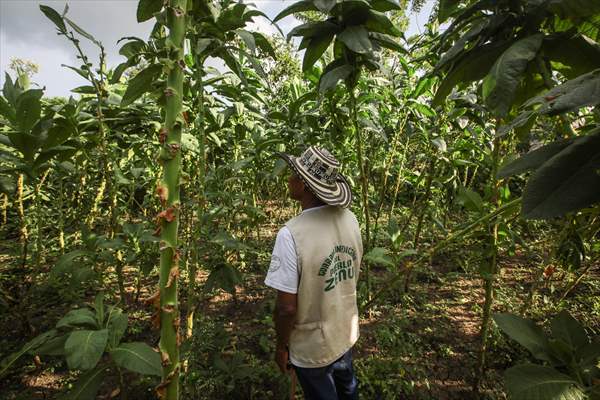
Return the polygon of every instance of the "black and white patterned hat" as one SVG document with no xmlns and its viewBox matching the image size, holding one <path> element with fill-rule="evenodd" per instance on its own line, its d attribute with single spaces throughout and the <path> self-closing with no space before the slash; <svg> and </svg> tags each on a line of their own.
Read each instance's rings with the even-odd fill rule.
<svg viewBox="0 0 600 400">
<path fill-rule="evenodd" d="M 311 146 L 298 157 L 283 153 L 277 154 L 284 159 L 315 195 L 326 204 L 344 207 L 345 208 L 349 206 L 352 200 L 352 194 L 348 182 L 339 172 L 340 164 L 330 152 L 325 149 Z"/>
</svg>

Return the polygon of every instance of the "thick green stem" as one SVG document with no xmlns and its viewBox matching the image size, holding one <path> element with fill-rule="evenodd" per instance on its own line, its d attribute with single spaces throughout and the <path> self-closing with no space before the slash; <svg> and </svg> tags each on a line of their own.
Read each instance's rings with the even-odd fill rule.
<svg viewBox="0 0 600 400">
<path fill-rule="evenodd" d="M 163 378 L 157 390 L 160 397 L 167 400 L 176 400 L 179 396 L 179 375 L 180 371 L 179 350 L 180 339 L 179 332 L 179 309 L 177 292 L 179 271 L 178 231 L 180 208 L 180 192 L 179 188 L 181 167 L 181 139 L 183 124 L 182 112 L 184 51 L 183 46 L 186 29 L 185 19 L 187 0 L 170 0 L 167 5 L 167 25 L 169 29 L 167 44 L 170 49 L 170 59 L 166 66 L 168 70 L 167 83 L 165 90 L 166 99 L 164 128 L 166 135 L 162 145 L 161 158 L 163 165 L 163 174 L 158 191 L 164 208 L 161 213 L 160 272 L 159 288 L 160 300 L 160 335 L 159 348 L 163 362 Z"/>
<path fill-rule="evenodd" d="M 205 206 L 205 197 L 204 193 L 205 187 L 206 156 L 205 152 L 206 144 L 206 140 L 204 128 L 204 97 L 203 74 L 203 59 L 199 57 L 196 58 L 197 84 L 197 94 L 198 100 L 197 105 L 198 113 L 194 124 L 197 134 L 199 146 L 199 157 L 197 169 L 199 186 L 197 214 L 196 218 L 195 237 L 200 237 L 202 228 L 201 221 Z M 198 246 L 194 246 L 194 252 L 195 256 L 190 264 L 189 273 L 188 296 L 188 303 L 186 321 L 186 338 L 193 336 L 194 316 L 198 296 L 196 292 L 196 278 L 199 259 L 198 254 Z"/>
<path fill-rule="evenodd" d="M 59 240 L 59 247 L 62 255 L 64 253 L 65 248 L 64 233 L 64 210 L 63 212 L 64 204 L 64 196 L 63 179 L 61 176 L 59 179 L 59 189 L 58 212 L 58 218 Z"/>
<path fill-rule="evenodd" d="M 17 182 L 17 208 L 20 224 L 20 238 L 21 244 L 22 266 L 24 267 L 27 259 L 28 239 L 29 238 L 26 219 L 25 218 L 23 197 L 24 183 L 24 174 L 19 174 Z"/>
<path fill-rule="evenodd" d="M 489 269 L 481 275 L 484 281 L 485 299 L 483 308 L 482 323 L 480 333 L 480 342 L 477 367 L 473 388 L 474 392 L 478 392 L 481 381 L 485 373 L 485 365 L 491 314 L 494 298 L 494 285 L 498 272 L 498 220 L 494 220 L 493 224 L 490 227 L 490 249 L 491 255 L 489 261 Z M 493 144 L 491 180 L 492 192 L 492 202 L 497 208 L 499 205 L 499 182 L 497 175 L 499 165 L 500 147 L 501 143 L 500 138 L 496 137 Z"/>
<path fill-rule="evenodd" d="M 362 202 L 365 219 L 365 234 L 364 253 L 368 252 L 370 244 L 370 218 L 368 192 L 368 181 L 365 169 L 365 163 L 363 157 L 362 139 L 361 132 L 358 127 L 356 99 L 354 88 L 350 87 L 349 89 L 351 110 L 352 116 L 351 114 L 356 143 L 356 149 L 361 179 L 361 184 Z M 367 291 L 367 296 L 370 300 L 371 292 L 371 286 L 368 262 L 364 262 Z"/>
</svg>

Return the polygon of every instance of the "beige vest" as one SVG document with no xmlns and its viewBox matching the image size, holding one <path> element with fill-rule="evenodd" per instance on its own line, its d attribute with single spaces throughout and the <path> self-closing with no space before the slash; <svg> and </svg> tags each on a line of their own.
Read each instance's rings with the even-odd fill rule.
<svg viewBox="0 0 600 400">
<path fill-rule="evenodd" d="M 297 314 L 289 345 L 291 362 L 300 367 L 315 368 L 330 364 L 346 352 L 357 340 L 359 336 L 358 314 L 356 298 L 356 286 L 363 251 L 359 225 L 353 213 L 340 207 L 329 206 L 306 212 L 290 220 L 286 225 L 290 231 L 294 240 L 298 259 L 299 280 Z"/>
</svg>

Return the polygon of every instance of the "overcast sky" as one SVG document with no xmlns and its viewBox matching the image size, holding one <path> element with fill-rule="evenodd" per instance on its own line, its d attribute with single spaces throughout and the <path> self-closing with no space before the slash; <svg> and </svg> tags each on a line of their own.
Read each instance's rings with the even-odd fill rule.
<svg viewBox="0 0 600 400">
<path fill-rule="evenodd" d="M 8 69 L 11 58 L 20 58 L 32 61 L 39 65 L 39 72 L 31 80 L 46 88 L 46 96 L 69 96 L 71 88 L 85 84 L 84 80 L 72 71 L 61 66 L 61 64 L 80 66 L 80 61 L 76 59 L 74 47 L 65 38 L 57 35 L 53 24 L 39 10 L 39 4 L 49 5 L 61 13 L 67 1 L 61 0 L 0 0 L 0 85 L 4 84 L 4 74 Z M 124 36 L 137 36 L 145 40 L 153 26 L 152 20 L 139 24 L 136 20 L 136 9 L 138 0 L 70 0 L 68 17 L 103 43 L 107 52 L 107 62 L 110 68 L 125 60 L 118 53 L 117 41 Z M 254 3 L 257 7 L 271 18 L 284 8 L 294 2 L 289 0 L 255 0 L 247 3 Z M 428 0 L 420 14 L 411 16 L 411 21 L 407 36 L 418 32 L 426 21 L 431 10 L 432 0 Z M 270 34 L 276 31 L 265 18 L 255 18 L 255 24 L 250 29 Z M 82 42 L 84 50 L 92 62 L 97 66 L 97 51 L 91 43 L 83 38 Z M 299 22 L 292 17 L 287 17 L 278 23 L 282 30 L 286 33 Z"/>
</svg>

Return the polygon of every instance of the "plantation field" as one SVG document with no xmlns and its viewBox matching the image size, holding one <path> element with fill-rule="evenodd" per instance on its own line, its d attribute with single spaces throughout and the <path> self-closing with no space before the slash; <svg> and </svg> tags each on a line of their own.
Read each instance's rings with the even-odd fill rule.
<svg viewBox="0 0 600 400">
<path fill-rule="evenodd" d="M 115 44 L 103 42 L 117 13 L 107 8 L 105 32 L 87 29 L 97 24 L 79 3 L 59 8 L 36 0 L 36 14 L 46 25 L 31 22 L 23 3 L 0 5 L 29 21 L 41 44 L 57 39 L 70 52 L 73 81 L 61 96 L 52 96 L 37 72 L 57 60 L 1 59 L 0 131 L 0 400 L 35 399 L 305 399 L 303 389 L 285 369 L 290 334 L 315 323 L 296 312 L 296 297 L 265 285 L 266 273 L 281 266 L 272 252 L 280 228 L 301 211 L 326 204 L 347 205 L 354 215 L 334 209 L 348 229 L 334 234 L 352 236 L 353 248 L 338 240 L 331 255 L 310 262 L 327 270 L 338 253 L 330 280 L 352 290 L 339 299 L 356 298 L 361 336 L 351 351 L 361 399 L 416 399 L 600 400 L 600 3 L 596 0 L 306 0 L 250 4 L 228 0 L 142 0 L 119 4 L 148 31 L 143 38 L 128 34 Z M 294 243 L 295 261 L 321 257 L 296 250 L 319 243 L 316 238 Z M 360 229 L 363 250 L 358 281 L 353 276 Z M 431 15 L 414 32 L 410 20 L 426 10 Z M 353 306 L 335 304 L 336 313 L 357 312 Z M 16 29 L 13 19 L 1 18 L 8 34 Z M 294 299 L 293 312 L 284 310 L 285 297 Z M 297 162 L 283 155 L 316 155 Z M 123 31 L 140 32 L 133 23 Z M 335 340 L 351 336 L 344 329 Z M 323 185 L 312 187 L 307 176 Z M 292 229 L 308 229 L 297 221 Z"/>
</svg>

